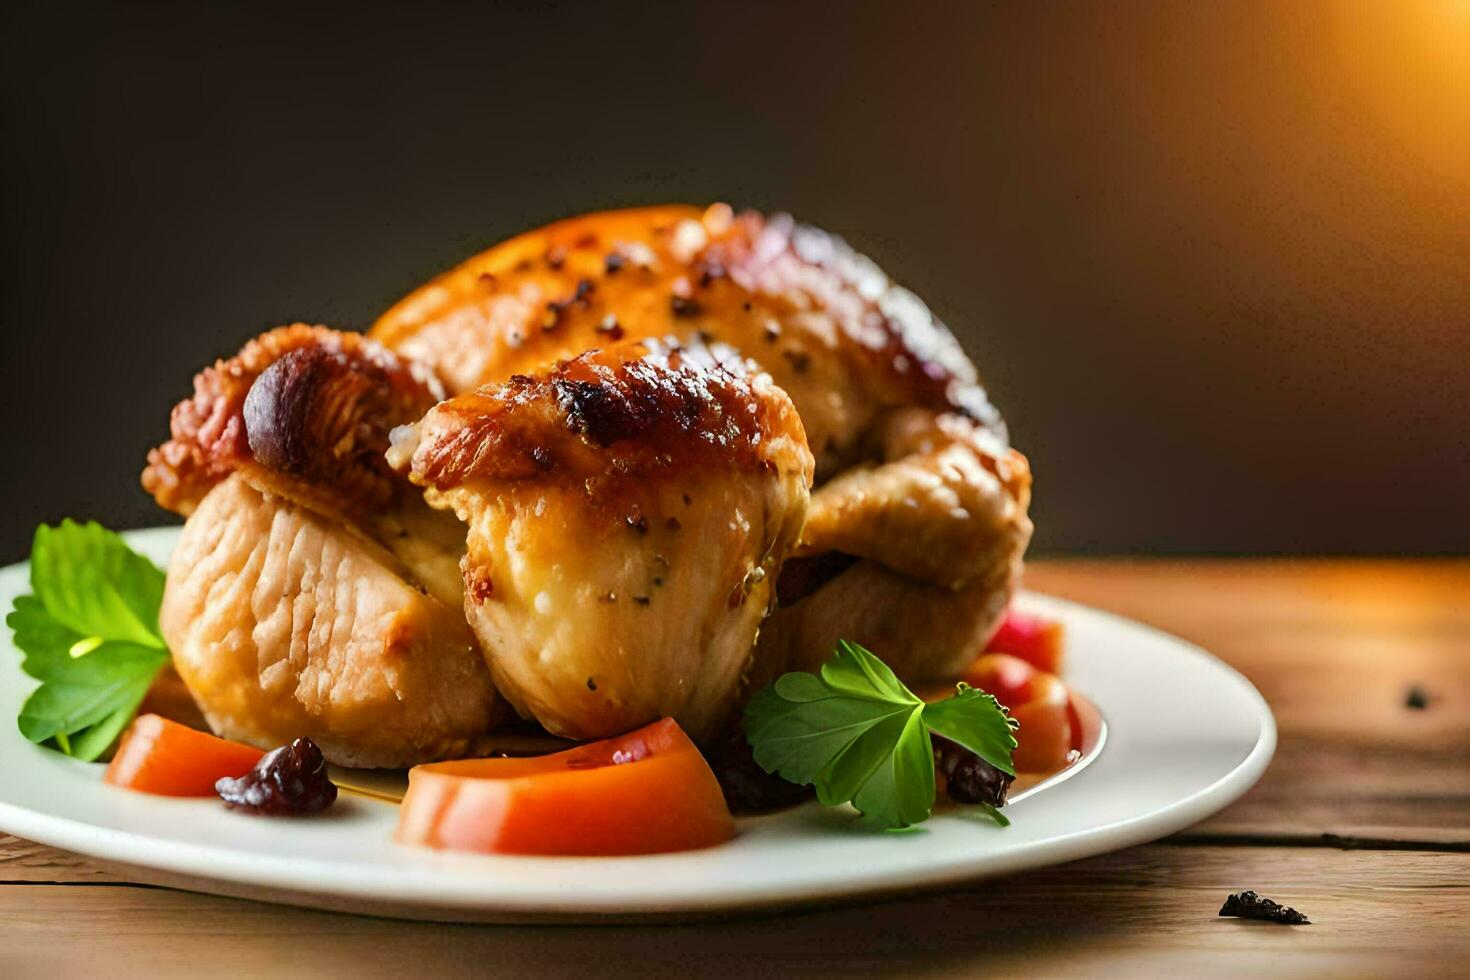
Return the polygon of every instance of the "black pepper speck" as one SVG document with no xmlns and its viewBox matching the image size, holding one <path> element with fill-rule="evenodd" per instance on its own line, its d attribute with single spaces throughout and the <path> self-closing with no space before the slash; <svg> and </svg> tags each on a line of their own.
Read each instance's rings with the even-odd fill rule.
<svg viewBox="0 0 1470 980">
<path fill-rule="evenodd" d="M 1272 900 L 1259 896 L 1256 892 L 1248 890 L 1240 893 L 1228 895 L 1218 914 L 1221 917 L 1235 917 L 1252 919 L 1288 925 L 1302 925 L 1311 924 L 1310 919 L 1304 914 L 1293 908 L 1284 906 Z"/>
</svg>

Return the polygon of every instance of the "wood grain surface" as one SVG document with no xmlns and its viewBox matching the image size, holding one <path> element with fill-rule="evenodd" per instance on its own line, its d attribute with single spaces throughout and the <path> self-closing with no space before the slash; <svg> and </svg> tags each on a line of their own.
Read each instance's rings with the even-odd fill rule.
<svg viewBox="0 0 1470 980">
<path fill-rule="evenodd" d="M 854 907 L 684 926 L 554 927 L 469 926 L 398 922 L 198 895 L 132 883 L 83 858 L 0 834 L 0 976 L 442 976 L 475 975 L 620 976 L 879 973 L 928 976 L 1022 973 L 1044 976 L 1301 976 L 1466 975 L 1470 964 L 1470 561 L 1129 561 L 1034 562 L 1029 586 L 1122 613 L 1196 641 L 1246 673 L 1271 703 L 1280 727 L 1279 753 L 1260 785 L 1226 811 L 1166 841 L 952 892 Z M 1285 927 L 1216 917 L 1226 893 L 1250 888 L 1309 913 L 1313 926 Z M 1422 710 L 1406 704 L 1414 686 L 1428 696 Z"/>
</svg>

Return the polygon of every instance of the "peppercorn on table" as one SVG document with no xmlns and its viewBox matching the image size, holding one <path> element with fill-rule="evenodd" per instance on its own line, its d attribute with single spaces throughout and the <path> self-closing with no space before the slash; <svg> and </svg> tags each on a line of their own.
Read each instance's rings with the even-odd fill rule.
<svg viewBox="0 0 1470 980">
<path fill-rule="evenodd" d="M 1196 641 L 1242 671 L 1270 701 L 1281 731 L 1277 756 L 1261 783 L 1215 818 L 1159 843 L 960 890 L 858 906 L 675 926 L 474 926 L 390 921 L 211 897 L 143 885 L 74 855 L 0 834 L 0 976 L 268 974 L 287 975 L 685 975 L 890 973 L 1084 975 L 1454 975 L 1470 964 L 1470 675 L 1470 561 L 1260 561 L 1091 560 L 1033 562 L 1027 586 L 1118 612 Z M 1216 917 L 1227 894 L 1248 889 L 1303 911 L 1313 924 L 1291 926 Z"/>
</svg>

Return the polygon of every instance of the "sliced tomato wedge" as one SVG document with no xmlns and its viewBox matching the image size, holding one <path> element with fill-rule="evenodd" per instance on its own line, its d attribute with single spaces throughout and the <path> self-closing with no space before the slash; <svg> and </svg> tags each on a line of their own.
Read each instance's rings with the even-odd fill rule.
<svg viewBox="0 0 1470 980">
<path fill-rule="evenodd" d="M 986 653 L 1004 653 L 1021 658 L 1039 670 L 1054 674 L 1061 674 L 1064 646 L 1064 629 L 1061 623 L 1042 616 L 1025 613 L 1010 608 L 1000 626 L 985 647 Z"/>
<path fill-rule="evenodd" d="M 1030 663 L 1011 654 L 983 654 L 967 669 L 964 679 L 969 684 L 994 695 L 1021 725 L 1015 736 L 1019 745 L 1012 755 L 1017 772 L 1048 773 L 1058 771 L 1067 765 L 1070 753 L 1080 740 L 1080 731 L 1073 731 L 1075 714 L 1067 687 L 1055 674 L 1038 670 Z"/>
<path fill-rule="evenodd" d="M 993 695 L 1004 705 L 1013 710 L 1020 705 L 1037 697 L 1039 690 L 1037 679 L 1040 672 L 1028 662 L 1009 654 L 983 654 L 968 667 L 962 679 L 970 685 Z"/>
<path fill-rule="evenodd" d="M 106 783 L 136 791 L 167 796 L 214 796 L 215 781 L 223 777 L 238 777 L 250 771 L 264 754 L 261 750 L 201 732 L 155 714 L 145 714 L 137 717 L 124 735 L 104 777 Z"/>
<path fill-rule="evenodd" d="M 717 780 L 698 750 L 673 719 L 665 718 L 628 734 L 540 757 L 466 760 L 419 765 L 410 771 L 408 791 L 402 802 L 396 838 L 403 843 L 471 852 L 536 855 L 629 855 L 697 849 L 724 842 L 733 836 L 734 825 Z"/>
</svg>

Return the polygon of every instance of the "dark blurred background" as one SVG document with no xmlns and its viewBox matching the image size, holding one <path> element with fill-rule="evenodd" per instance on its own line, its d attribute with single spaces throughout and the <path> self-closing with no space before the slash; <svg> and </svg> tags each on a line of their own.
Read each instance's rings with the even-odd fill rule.
<svg viewBox="0 0 1470 980">
<path fill-rule="evenodd" d="M 1467 553 L 1470 538 L 1470 2 L 1417 3 L 1089 4 L 637 4 L 39 5 L 3 14 L 3 310 L 0 388 L 5 423 L 0 560 L 23 558 L 35 523 L 76 514 L 127 528 L 166 521 L 136 484 L 142 462 L 198 368 L 265 327 L 299 318 L 359 329 L 421 280 L 516 231 L 583 210 L 680 199 L 782 209 L 841 233 L 926 299 L 966 342 L 1036 471 L 1037 553 Z"/>
</svg>

